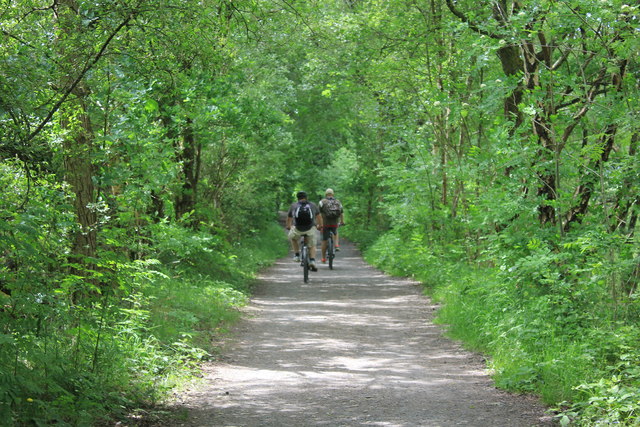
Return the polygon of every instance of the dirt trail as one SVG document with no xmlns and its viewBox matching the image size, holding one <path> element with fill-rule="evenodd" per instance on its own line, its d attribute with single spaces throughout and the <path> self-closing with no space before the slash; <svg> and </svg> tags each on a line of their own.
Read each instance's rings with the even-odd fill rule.
<svg viewBox="0 0 640 427">
<path fill-rule="evenodd" d="M 443 338 L 441 328 L 432 323 L 435 307 L 413 282 L 388 276 L 365 264 L 355 248 L 347 243 L 339 253 L 333 270 L 322 264 L 304 285 L 300 267 L 288 258 L 280 260 L 263 274 L 247 315 L 224 350 L 222 360 L 205 366 L 205 384 L 180 396 L 180 407 L 189 411 L 188 426 L 476 426 L 526 426 L 551 425 L 543 407 L 533 398 L 509 394 L 495 389 L 485 371 L 482 357 L 463 350 L 458 344 Z"/>
</svg>

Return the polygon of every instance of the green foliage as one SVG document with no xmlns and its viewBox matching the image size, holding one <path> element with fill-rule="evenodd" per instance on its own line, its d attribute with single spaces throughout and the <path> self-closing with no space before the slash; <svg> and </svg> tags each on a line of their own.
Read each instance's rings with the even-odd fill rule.
<svg viewBox="0 0 640 427">
<path fill-rule="evenodd" d="M 247 301 L 253 276 L 258 268 L 266 266 L 274 259 L 285 254 L 287 250 L 286 240 L 280 227 L 272 223 L 266 230 L 255 231 L 253 236 L 244 238 L 233 245 L 225 245 L 224 249 L 215 246 L 212 239 L 200 239 L 183 229 L 172 230 L 172 237 L 157 246 L 161 250 L 160 255 L 165 261 L 161 264 L 170 268 L 149 278 L 144 286 L 144 293 L 150 297 L 149 303 L 152 323 L 157 325 L 153 332 L 162 342 L 171 342 L 187 335 L 191 342 L 206 349 L 214 336 L 224 332 L 224 328 L 238 317 L 240 313 L 236 308 L 242 307 Z M 177 243 L 186 244 L 181 251 Z M 175 231 L 184 236 L 176 238 Z M 163 247 L 171 248 L 170 255 Z M 169 235 L 163 234 L 162 239 L 166 239 Z"/>
<path fill-rule="evenodd" d="M 531 241 L 520 250 L 530 256 L 520 255 L 512 268 L 467 265 L 460 262 L 461 253 L 455 253 L 455 245 L 447 249 L 433 246 L 429 249 L 412 235 L 404 238 L 396 233 L 387 233 L 365 252 L 368 260 L 394 274 L 411 275 L 424 283 L 432 297 L 443 304 L 438 314 L 438 321 L 445 325 L 450 336 L 463 341 L 470 348 L 488 354 L 496 385 L 507 389 L 540 394 L 546 403 L 574 402 L 563 414 L 589 426 L 600 422 L 620 422 L 633 424 L 637 410 L 637 347 L 637 328 L 624 325 L 637 316 L 621 318 L 621 311 L 612 299 L 607 286 L 599 279 L 600 269 L 587 269 L 563 280 L 567 264 L 584 263 L 580 252 L 574 255 L 553 255 L 541 241 Z"/>
<path fill-rule="evenodd" d="M 286 242 L 279 226 L 274 225 L 266 232 L 241 241 L 233 248 L 214 239 L 205 239 L 204 234 L 194 235 L 172 225 L 158 225 L 156 229 L 158 254 L 165 259 L 164 263 L 156 261 L 111 262 L 121 286 L 98 297 L 89 305 L 69 305 L 70 289 L 50 283 L 48 293 L 40 283 L 18 275 L 12 275 L 10 285 L 4 284 L 2 296 L 0 359 L 2 376 L 0 380 L 1 411 L 16 422 L 90 424 L 102 419 L 127 416 L 127 409 L 158 402 L 197 368 L 197 363 L 210 354 L 212 338 L 224 332 L 224 328 L 240 315 L 238 309 L 246 303 L 253 272 L 287 250 Z M 230 282 L 222 281 L 219 277 L 228 277 Z"/>
<path fill-rule="evenodd" d="M 356 190 L 350 196 L 351 226 L 344 231 L 364 248 L 367 259 L 392 273 L 416 277 L 442 305 L 439 318 L 452 336 L 487 354 L 498 386 L 539 395 L 550 405 L 564 403 L 570 409 L 565 418 L 587 425 L 614 423 L 633 425 L 637 419 L 637 380 L 632 371 L 620 376 L 616 370 L 622 359 L 636 359 L 631 330 L 638 329 L 638 260 L 637 215 L 631 206 L 637 202 L 637 126 L 627 120 L 639 86 L 627 82 L 631 38 L 629 23 L 637 17 L 637 9 L 611 1 L 597 11 L 587 2 L 570 6 L 544 2 L 516 6 L 503 21 L 487 3 L 453 2 L 457 15 L 389 3 L 360 16 L 359 40 L 366 40 L 371 53 L 363 77 L 378 105 L 375 113 L 361 119 L 379 132 L 357 140 L 355 161 L 334 185 Z M 595 82 L 604 70 L 621 75 L 621 81 L 607 80 L 596 106 L 581 102 L 587 81 Z M 578 46 L 593 48 L 593 55 L 562 56 Z M 606 16 L 613 24 L 600 32 L 595 22 Z M 545 50 L 551 40 L 562 40 L 562 48 Z M 616 37 L 627 47 L 615 53 Z M 530 61 L 524 74 L 523 53 Z M 519 55 L 508 56 L 511 47 L 518 49 Z M 375 41 L 366 38 L 369 31 L 377 37 Z M 508 105 L 512 94 L 518 105 Z"/>
<path fill-rule="evenodd" d="M 371 261 L 396 274 L 415 276 L 443 305 L 439 316 L 452 335 L 488 354 L 499 386 L 542 395 L 545 401 L 568 409 L 562 419 L 595 424 L 636 421 L 637 350 L 639 259 L 638 232 L 638 156 L 637 7 L 620 1 L 530 2 L 497 12 L 498 3 L 465 1 L 437 3 L 367 0 L 286 3 L 241 1 L 232 3 L 172 0 L 97 2 L 78 0 L 76 9 L 64 9 L 65 2 L 20 1 L 2 9 L 3 35 L 0 58 L 0 224 L 0 417 L 18 422 L 85 424 L 160 398 L 180 375 L 208 353 L 211 334 L 221 334 L 248 296 L 253 272 L 287 249 L 281 230 L 273 224 L 297 188 L 319 197 L 327 186 L 335 189 L 346 209 L 345 235 L 358 243 Z M 84 253 L 77 237 L 96 234 L 95 248 Z M 83 133 L 70 133 L 69 120 L 83 119 Z M 95 189 L 76 204 L 82 186 Z M 70 161 L 82 153 L 83 168 Z"/>
<path fill-rule="evenodd" d="M 0 203 L 0 417 L 10 423 L 90 425 L 115 417 L 125 417 L 128 410 L 158 401 L 212 351 L 209 343 L 239 315 L 239 307 L 246 303 L 255 271 L 288 249 L 280 228 L 273 225 L 291 141 L 286 110 L 294 92 L 283 67 L 275 71 L 272 57 L 253 54 L 243 31 L 254 31 L 259 11 L 255 3 L 226 10 L 223 4 L 171 1 L 100 3 L 79 1 L 74 10 L 28 1 L 3 9 L 0 75 L 0 183 L 4 191 Z M 73 236 L 86 232 L 78 225 L 86 207 L 96 219 L 89 226 L 97 238 L 91 258 L 70 256 L 79 252 Z M 74 200 L 79 190 L 66 183 L 69 176 L 78 176 L 96 190 L 78 205 Z M 84 135 L 69 135 L 67 118 L 83 117 Z M 81 152 L 87 168 L 75 170 L 68 154 Z"/>
</svg>

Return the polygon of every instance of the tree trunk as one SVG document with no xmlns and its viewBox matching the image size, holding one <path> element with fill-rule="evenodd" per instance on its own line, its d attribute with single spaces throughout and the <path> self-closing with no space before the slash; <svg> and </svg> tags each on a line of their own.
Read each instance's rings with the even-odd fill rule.
<svg viewBox="0 0 640 427">
<path fill-rule="evenodd" d="M 513 76 L 523 71 L 523 62 L 521 58 L 519 45 L 509 45 L 498 49 L 497 54 L 501 63 L 502 69 L 506 76 Z M 507 120 L 513 120 L 514 123 L 513 130 L 517 129 L 523 122 L 522 114 L 518 107 L 523 97 L 523 85 L 520 84 L 514 88 L 512 92 L 507 95 L 503 102 L 504 108 L 504 114 Z"/>
<path fill-rule="evenodd" d="M 74 236 L 72 255 L 80 257 L 94 257 L 97 249 L 97 232 L 96 228 L 97 216 L 94 208 L 95 200 L 95 190 L 93 180 L 93 168 L 91 160 L 92 145 L 91 140 L 91 124 L 83 102 L 79 99 L 74 105 L 66 108 L 62 111 L 61 127 L 70 131 L 64 141 L 64 155 L 65 179 L 69 184 L 74 194 L 74 208 L 79 229 Z M 71 120 L 72 113 L 67 108 L 72 108 L 79 112 Z"/>
<path fill-rule="evenodd" d="M 563 231 L 568 231 L 573 223 L 580 223 L 587 211 L 590 200 L 598 180 L 595 171 L 599 171 L 602 164 L 608 161 L 610 153 L 613 149 L 616 135 L 618 128 L 617 124 L 612 123 L 608 125 L 601 140 L 602 148 L 601 156 L 586 168 L 580 183 L 575 193 L 577 202 L 567 213 L 563 226 Z M 613 91 L 617 93 L 621 91 L 623 81 L 626 73 L 627 64 L 626 60 L 620 62 L 618 72 L 613 74 L 610 82 Z M 599 85 L 600 77 L 592 84 L 594 90 Z M 633 153 L 635 148 L 632 140 L 630 149 Z M 599 75 L 603 77 L 605 69 L 604 68 Z"/>
<path fill-rule="evenodd" d="M 543 200 L 538 207 L 539 220 L 541 224 L 545 224 L 550 223 L 555 224 L 555 209 L 552 203 L 557 197 L 556 178 L 555 171 L 551 169 L 551 166 L 546 166 L 544 170 L 539 174 L 539 179 L 541 184 L 538 190 L 538 194 Z M 549 132 L 549 128 L 542 117 L 538 115 L 534 119 L 533 127 L 535 133 L 538 137 L 539 144 L 541 145 L 539 162 L 543 164 L 552 165 L 552 155 L 556 150 L 554 138 Z"/>
<path fill-rule="evenodd" d="M 600 169 L 601 164 L 607 161 L 612 150 L 615 139 L 615 135 L 617 130 L 617 125 L 609 125 L 603 137 L 603 150 L 601 156 L 588 166 L 583 174 L 581 183 L 576 190 L 575 195 L 577 202 L 568 212 L 563 227 L 565 232 L 569 230 L 572 223 L 580 223 L 587 211 L 590 199 L 594 191 L 596 185 L 599 180 L 597 173 Z"/>
<path fill-rule="evenodd" d="M 614 220 L 613 230 L 619 230 L 632 235 L 635 227 L 635 222 L 637 218 L 637 211 L 640 205 L 640 196 L 636 194 L 637 189 L 637 185 L 633 180 L 634 174 L 628 174 L 623 181 L 624 183 L 618 191 L 614 212 L 615 217 Z M 640 133 L 634 133 L 631 138 L 629 150 L 629 158 L 634 159 L 637 155 L 637 149 L 640 138 Z"/>
<path fill-rule="evenodd" d="M 193 122 L 190 118 L 186 120 L 186 124 L 182 132 L 181 143 L 177 151 L 177 159 L 182 165 L 182 172 L 183 180 L 181 190 L 178 194 L 175 205 L 176 217 L 180 218 L 195 209 L 197 189 L 198 182 L 197 181 L 199 175 L 197 157 L 198 152 L 193 131 Z"/>
<path fill-rule="evenodd" d="M 92 153 L 92 142 L 93 134 L 86 101 L 89 91 L 84 83 L 80 82 L 75 87 L 65 106 L 60 109 L 60 123 L 64 137 L 63 146 L 64 154 L 65 179 L 69 184 L 74 194 L 74 208 L 79 228 L 74 237 L 72 249 L 72 257 L 77 258 L 76 262 L 85 263 L 87 257 L 95 257 L 97 246 L 97 232 L 96 228 L 97 218 L 94 207 L 95 199 L 95 190 L 93 180 Z M 73 74 L 81 60 L 72 45 L 66 44 L 67 40 L 57 40 L 62 72 L 59 84 L 62 91 L 70 87 L 77 78 Z M 77 3 L 73 0 L 61 0 L 54 3 L 60 31 L 65 39 L 71 40 L 78 30 Z"/>
</svg>

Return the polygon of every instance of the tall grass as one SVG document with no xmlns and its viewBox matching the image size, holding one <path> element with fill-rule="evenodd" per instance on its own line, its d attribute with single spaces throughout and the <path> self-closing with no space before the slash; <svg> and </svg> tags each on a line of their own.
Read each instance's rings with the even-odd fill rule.
<svg viewBox="0 0 640 427">
<path fill-rule="evenodd" d="M 6 231 L 0 227 L 0 240 L 22 238 L 22 244 L 11 253 L 19 262 L 13 270 L 3 269 L 0 280 L 11 293 L 0 292 L 0 418 L 3 426 L 40 425 L 91 425 L 112 424 L 118 420 L 131 424 L 130 414 L 138 408 L 150 408 L 165 398 L 171 390 L 188 380 L 195 373 L 200 362 L 215 353 L 214 338 L 239 316 L 239 309 L 247 302 L 255 273 L 289 249 L 280 226 L 273 224 L 266 230 L 231 244 L 206 231 L 196 231 L 169 224 L 158 224 L 147 237 L 144 258 L 132 262 L 120 254 L 127 253 L 112 244 L 110 251 L 101 253 L 96 270 L 102 282 L 112 284 L 81 303 L 72 303 L 68 296 L 75 286 L 91 282 L 81 276 L 69 276 L 65 270 L 49 263 L 56 253 L 32 252 L 29 246 L 41 238 L 35 227 Z"/>
<path fill-rule="evenodd" d="M 640 368 L 633 362 L 640 360 L 637 300 L 612 300 L 610 281 L 599 266 L 598 252 L 589 257 L 567 245 L 563 251 L 550 251 L 539 240 L 513 253 L 501 250 L 503 261 L 498 264 L 477 259 L 470 261 L 465 255 L 462 244 L 451 243 L 435 245 L 421 236 L 403 237 L 397 232 L 383 235 L 365 251 L 368 261 L 394 274 L 410 275 L 423 283 L 428 294 L 441 304 L 436 321 L 445 326 L 448 336 L 465 343 L 468 348 L 485 354 L 496 385 L 507 390 L 536 394 L 555 409 L 562 424 L 572 422 L 578 425 L 637 425 L 640 408 Z"/>
</svg>

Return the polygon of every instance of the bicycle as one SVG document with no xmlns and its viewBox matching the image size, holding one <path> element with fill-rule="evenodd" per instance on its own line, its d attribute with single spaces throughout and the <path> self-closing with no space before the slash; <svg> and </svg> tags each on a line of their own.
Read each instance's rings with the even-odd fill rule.
<svg viewBox="0 0 640 427">
<path fill-rule="evenodd" d="M 337 228 L 331 227 L 327 227 L 329 231 L 329 236 L 327 240 L 327 257 L 330 270 L 333 269 L 333 261 L 336 255 L 335 239 Z M 342 226 L 345 224 L 339 224 Z"/>
<path fill-rule="evenodd" d="M 300 260 L 301 264 L 300 264 L 303 268 L 303 277 L 304 283 L 307 283 L 309 274 L 310 264 L 309 249 L 307 245 L 307 235 L 303 235 L 300 240 Z"/>
<path fill-rule="evenodd" d="M 327 257 L 330 269 L 333 269 L 333 261 L 335 257 L 335 251 L 334 238 L 335 234 L 332 228 L 329 231 L 329 237 L 327 241 Z"/>
</svg>

